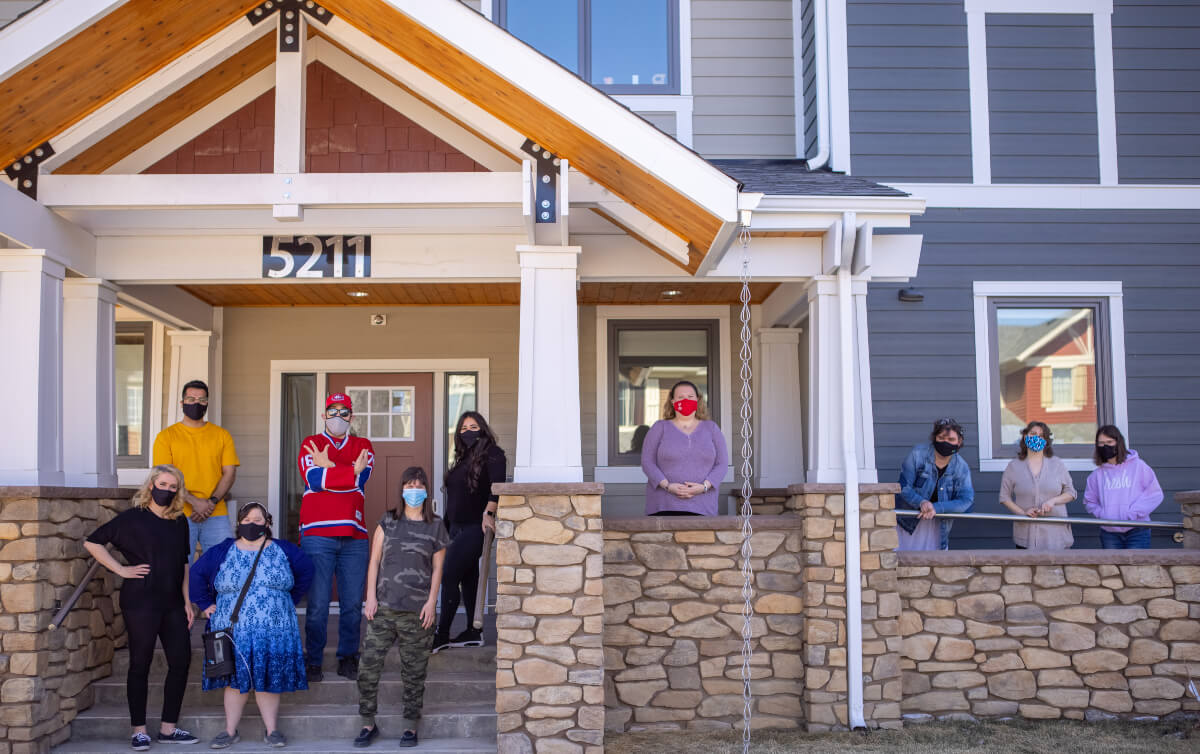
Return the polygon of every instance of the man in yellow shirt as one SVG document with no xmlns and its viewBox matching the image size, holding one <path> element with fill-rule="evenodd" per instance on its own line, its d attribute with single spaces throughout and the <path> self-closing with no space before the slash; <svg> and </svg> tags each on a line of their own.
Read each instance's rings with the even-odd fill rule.
<svg viewBox="0 0 1200 754">
<path fill-rule="evenodd" d="M 190 549 L 194 559 L 197 542 L 202 552 L 232 536 L 234 531 L 233 511 L 227 509 L 225 497 L 234 483 L 239 462 L 232 437 L 228 431 L 203 419 L 208 407 L 209 388 L 203 381 L 193 380 L 184 386 L 181 404 L 184 416 L 181 421 L 162 430 L 156 438 L 153 447 L 153 465 L 170 464 L 182 470 L 188 490 L 196 501 L 194 505 L 185 501 L 184 510 L 189 519 Z"/>
</svg>

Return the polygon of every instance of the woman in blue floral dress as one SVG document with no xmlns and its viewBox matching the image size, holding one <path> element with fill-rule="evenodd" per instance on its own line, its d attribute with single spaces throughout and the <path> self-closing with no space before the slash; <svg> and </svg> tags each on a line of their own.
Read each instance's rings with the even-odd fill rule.
<svg viewBox="0 0 1200 754">
<path fill-rule="evenodd" d="M 205 552 L 191 570 L 190 596 L 209 619 L 209 630 L 228 628 L 232 612 L 261 547 L 262 553 L 233 631 L 236 654 L 236 675 L 229 679 L 203 679 L 204 691 L 223 687 L 226 728 L 211 741 L 211 748 L 225 748 L 240 740 L 237 727 L 252 688 L 265 726 L 264 741 L 274 747 L 286 746 L 286 739 L 277 727 L 281 693 L 307 689 L 303 647 L 294 607 L 309 589 L 314 569 L 310 558 L 292 543 L 271 539 L 271 517 L 262 505 L 253 501 L 242 506 L 237 515 L 237 539 L 231 538 Z"/>
</svg>

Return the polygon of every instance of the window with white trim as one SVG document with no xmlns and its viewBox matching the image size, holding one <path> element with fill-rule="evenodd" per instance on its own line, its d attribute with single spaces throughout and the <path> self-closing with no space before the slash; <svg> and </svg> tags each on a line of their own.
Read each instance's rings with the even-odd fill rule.
<svg viewBox="0 0 1200 754">
<path fill-rule="evenodd" d="M 352 418 L 352 430 L 354 434 L 375 441 L 414 441 L 414 421 L 413 417 L 415 388 L 410 386 L 392 387 L 347 387 L 346 391 L 356 409 Z"/>
<path fill-rule="evenodd" d="M 1015 454 L 1021 431 L 1031 420 L 1045 422 L 1052 430 L 1056 454 L 1067 460 L 1070 468 L 1089 468 L 1095 430 L 1103 424 L 1124 424 L 1125 412 L 1123 336 L 1114 337 L 1115 328 L 1122 324 L 1120 283 L 975 283 L 975 300 L 981 470 L 999 470 L 988 465 L 1003 464 Z"/>
</svg>

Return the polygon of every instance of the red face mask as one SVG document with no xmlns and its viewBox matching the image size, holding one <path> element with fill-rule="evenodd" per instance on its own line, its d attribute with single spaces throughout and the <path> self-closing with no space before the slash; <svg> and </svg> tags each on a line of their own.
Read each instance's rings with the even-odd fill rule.
<svg viewBox="0 0 1200 754">
<path fill-rule="evenodd" d="M 684 416 L 690 416 L 695 413 L 698 407 L 698 401 L 694 399 L 682 399 L 674 402 L 673 405 L 677 413 Z"/>
</svg>

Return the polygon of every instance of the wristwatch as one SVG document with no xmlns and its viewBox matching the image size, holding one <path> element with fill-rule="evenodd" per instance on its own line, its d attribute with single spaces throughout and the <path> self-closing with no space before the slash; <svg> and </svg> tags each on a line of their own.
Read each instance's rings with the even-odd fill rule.
<svg viewBox="0 0 1200 754">
<path fill-rule="evenodd" d="M 706 492 L 711 490 L 712 489 L 712 485 L 707 479 L 705 480 L 704 481 L 704 487 Z"/>
<path fill-rule="evenodd" d="M 209 501 L 213 503 L 214 505 L 218 504 L 221 500 L 220 498 L 213 496 L 209 497 Z"/>
<path fill-rule="evenodd" d="M 495 511 L 487 510 L 485 510 L 485 514 L 492 517 L 495 517 Z"/>
</svg>

